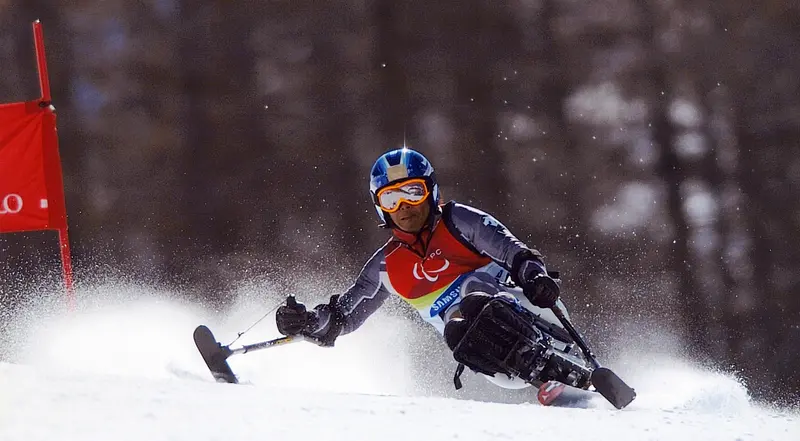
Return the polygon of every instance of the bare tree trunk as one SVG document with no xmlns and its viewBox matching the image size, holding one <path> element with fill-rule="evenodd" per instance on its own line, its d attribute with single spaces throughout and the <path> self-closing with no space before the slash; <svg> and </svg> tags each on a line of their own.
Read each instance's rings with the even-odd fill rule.
<svg viewBox="0 0 800 441">
<path fill-rule="evenodd" d="M 467 4 L 459 3 L 464 15 L 458 17 L 463 27 L 444 36 L 453 50 L 448 56 L 453 58 L 456 93 L 455 97 L 454 118 L 456 129 L 454 148 L 459 158 L 457 184 L 466 198 L 465 202 L 474 204 L 502 219 L 506 219 L 510 209 L 509 191 L 505 169 L 505 156 L 497 146 L 500 129 L 498 122 L 502 100 L 497 96 L 496 81 L 503 72 L 502 60 L 508 58 L 507 54 L 515 52 L 515 45 L 508 46 L 507 41 L 519 41 L 508 7 L 501 4 L 472 1 Z M 482 36 L 476 40 L 463 38 L 463 28 L 471 34 Z"/>
<path fill-rule="evenodd" d="M 412 131 L 414 128 L 411 124 L 414 115 L 409 95 L 409 86 L 405 63 L 405 54 L 406 40 L 404 35 L 398 31 L 399 23 L 397 11 L 398 3 L 391 0 L 377 0 L 374 5 L 375 41 L 376 47 L 375 51 L 377 64 L 382 68 L 379 70 L 380 76 L 377 80 L 376 100 L 378 104 L 380 135 L 381 143 L 380 152 L 401 146 L 407 138 L 414 138 Z"/>
<path fill-rule="evenodd" d="M 185 1 L 181 3 L 180 16 L 182 31 L 179 35 L 180 72 L 184 115 L 181 121 L 183 135 L 182 161 L 178 166 L 183 169 L 181 187 L 175 190 L 182 194 L 178 218 L 180 226 L 177 237 L 172 238 L 171 246 L 180 251 L 169 257 L 169 266 L 174 278 L 186 282 L 190 286 L 201 288 L 207 299 L 219 300 L 218 295 L 224 288 L 224 282 L 214 276 L 219 264 L 218 260 L 222 237 L 219 200 L 220 186 L 224 174 L 221 168 L 221 153 L 226 146 L 217 145 L 219 121 L 213 117 L 219 103 L 221 85 L 214 82 L 213 72 L 228 72 L 219 55 L 215 52 L 213 18 L 215 6 L 210 4 L 195 5 Z"/>
<path fill-rule="evenodd" d="M 257 94 L 256 68 L 257 62 L 252 40 L 253 16 L 258 11 L 258 7 L 242 2 L 223 2 L 217 4 L 212 25 L 212 33 L 216 38 L 212 45 L 215 56 L 211 58 L 215 66 L 212 87 L 218 91 L 219 95 L 213 104 L 217 109 L 214 123 L 217 134 L 214 138 L 214 145 L 210 146 L 213 160 L 220 169 L 223 187 L 215 194 L 216 208 L 214 213 L 216 248 L 223 254 L 238 252 L 250 240 L 245 233 L 247 220 L 263 209 L 262 200 L 266 171 L 259 167 L 265 157 L 269 157 L 272 145 L 267 141 L 262 130 L 264 107 Z M 247 158 L 255 158 L 250 167 L 242 167 Z"/>
<path fill-rule="evenodd" d="M 652 83 L 650 106 L 650 116 L 653 140 L 658 145 L 660 156 L 657 172 L 664 182 L 666 187 L 667 209 L 674 231 L 674 247 L 668 254 L 669 267 L 678 287 L 677 298 L 678 309 L 682 323 L 681 329 L 685 344 L 695 349 L 698 355 L 707 354 L 710 344 L 707 339 L 708 318 L 706 314 L 707 307 L 695 281 L 695 267 L 690 245 L 690 228 L 683 207 L 681 187 L 686 177 L 682 164 L 674 148 L 676 135 L 674 127 L 669 118 L 669 106 L 672 99 L 671 86 L 668 79 L 668 63 L 658 43 L 657 29 L 658 17 L 650 0 L 638 0 L 644 19 L 643 38 L 649 46 L 652 59 L 648 75 Z"/>
<path fill-rule="evenodd" d="M 714 307 L 718 312 L 722 327 L 722 335 L 726 342 L 727 350 L 725 356 L 740 351 L 737 349 L 731 352 L 730 348 L 740 347 L 740 343 L 742 327 L 740 318 L 735 306 L 737 302 L 735 298 L 738 294 L 739 288 L 731 270 L 731 263 L 726 251 L 731 241 L 732 227 L 730 217 L 725 205 L 726 191 L 731 184 L 732 177 L 720 165 L 723 147 L 718 137 L 713 131 L 711 126 L 715 111 L 709 96 L 713 87 L 709 81 L 701 81 L 701 106 L 705 112 L 705 119 L 702 130 L 709 149 L 703 160 L 702 168 L 703 174 L 718 205 L 718 213 L 711 226 L 718 236 L 713 252 L 715 269 L 713 273 L 720 282 L 715 286 L 719 291 Z"/>
<path fill-rule="evenodd" d="M 208 97 L 209 82 L 205 77 L 203 66 L 208 50 L 210 33 L 206 23 L 205 6 L 195 9 L 187 2 L 182 2 L 180 20 L 182 28 L 179 38 L 181 65 L 181 76 L 183 88 L 182 100 L 185 113 L 182 122 L 185 145 L 183 149 L 185 155 L 181 165 L 184 170 L 181 190 L 183 205 L 180 210 L 182 221 L 182 236 L 178 238 L 177 248 L 194 253 L 198 252 L 191 238 L 196 235 L 207 236 L 210 232 L 210 225 L 213 214 L 211 204 L 211 188 L 205 184 L 213 169 L 213 164 L 210 160 L 212 146 L 209 142 L 213 137 L 213 126 L 207 115 L 207 109 L 213 105 Z"/>
<path fill-rule="evenodd" d="M 756 325 L 765 330 L 773 328 L 770 322 L 775 320 L 773 313 L 776 292 L 771 275 L 771 269 L 774 265 L 771 240 L 767 226 L 769 209 L 764 206 L 764 194 L 760 184 L 763 180 L 763 176 L 759 171 L 757 152 L 762 143 L 758 136 L 747 129 L 748 123 L 743 114 L 745 108 L 737 106 L 736 128 L 741 166 L 739 173 L 739 183 L 745 198 L 744 204 L 747 208 L 746 218 L 750 237 L 750 260 L 752 264 L 752 281 L 754 312 L 745 322 L 751 326 Z M 769 347 L 773 346 L 774 337 L 767 332 L 750 333 L 751 338 L 757 338 L 758 352 L 764 355 L 770 353 Z"/>
<path fill-rule="evenodd" d="M 319 118 L 321 146 L 315 146 L 324 160 L 319 162 L 320 189 L 318 193 L 326 195 L 324 204 L 337 208 L 336 212 L 328 209 L 320 211 L 331 216 L 325 221 L 333 224 L 339 247 L 343 249 L 343 256 L 355 256 L 362 247 L 361 224 L 364 220 L 363 213 L 358 210 L 360 199 L 366 196 L 367 180 L 367 172 L 359 169 L 360 161 L 355 157 L 358 153 L 353 150 L 353 136 L 355 132 L 356 110 L 358 104 L 358 91 L 350 85 L 354 79 L 348 78 L 353 74 L 347 69 L 354 64 L 349 62 L 341 49 L 342 43 L 325 32 L 318 32 L 313 38 L 315 68 L 317 72 L 315 82 L 315 95 L 324 114 Z M 325 21 L 336 20 L 330 17 L 335 11 L 331 8 L 330 15 L 326 13 L 320 14 L 316 19 Z M 319 22 L 315 28 L 319 30 L 325 29 L 325 23 Z M 337 20 L 337 24 L 346 27 Z"/>
<path fill-rule="evenodd" d="M 556 30 L 558 21 L 558 3 L 554 0 L 545 0 L 541 14 L 540 23 L 544 43 L 543 50 L 543 62 L 552 68 L 538 100 L 553 124 L 554 136 L 562 146 L 566 177 L 559 193 L 563 195 L 563 206 L 566 214 L 564 224 L 564 237 L 574 258 L 574 266 L 569 277 L 571 285 L 584 291 L 590 290 L 599 271 L 602 260 L 598 258 L 602 253 L 595 242 L 591 241 L 588 234 L 590 230 L 588 218 L 591 214 L 582 194 L 587 187 L 587 167 L 584 163 L 585 154 L 581 148 L 574 129 L 570 126 L 566 104 L 572 90 L 572 74 L 569 70 L 568 58 Z"/>
</svg>

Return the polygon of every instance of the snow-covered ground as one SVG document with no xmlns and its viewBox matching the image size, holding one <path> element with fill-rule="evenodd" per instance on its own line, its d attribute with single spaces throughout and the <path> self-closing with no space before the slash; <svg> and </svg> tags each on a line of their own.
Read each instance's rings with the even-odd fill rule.
<svg viewBox="0 0 800 441">
<path fill-rule="evenodd" d="M 160 298 L 159 293 L 133 296 L 117 287 L 115 298 L 94 302 L 71 314 L 34 309 L 19 314 L 15 329 L 17 346 L 4 342 L 7 362 L 0 363 L 0 440 L 148 440 L 289 440 L 527 440 L 545 439 L 570 440 L 800 440 L 800 413 L 785 409 L 768 409 L 752 404 L 744 386 L 730 375 L 705 371 L 672 359 L 643 359 L 624 375 L 640 395 L 630 407 L 619 412 L 600 399 L 583 409 L 544 408 L 534 403 L 501 403 L 463 399 L 455 392 L 448 396 L 419 396 L 419 381 L 403 348 L 407 346 L 407 323 L 385 316 L 381 326 L 368 322 L 366 331 L 342 338 L 332 350 L 301 343 L 231 358 L 231 365 L 244 381 L 241 385 L 214 384 L 191 340 L 192 329 L 202 322 L 210 325 L 224 343 L 266 310 L 251 302 L 220 319 L 198 307 Z M 276 336 L 268 323 L 245 343 Z M 467 374 L 471 383 L 483 380 Z"/>
</svg>

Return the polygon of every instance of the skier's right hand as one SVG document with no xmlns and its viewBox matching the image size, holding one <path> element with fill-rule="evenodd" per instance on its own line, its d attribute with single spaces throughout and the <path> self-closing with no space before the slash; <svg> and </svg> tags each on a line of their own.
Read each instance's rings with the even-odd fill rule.
<svg viewBox="0 0 800 441">
<path fill-rule="evenodd" d="M 293 296 L 288 296 L 286 304 L 279 307 L 276 313 L 276 322 L 278 330 L 282 335 L 292 336 L 307 333 L 313 323 L 315 316 L 314 311 L 308 311 L 303 303 L 297 302 Z"/>
</svg>

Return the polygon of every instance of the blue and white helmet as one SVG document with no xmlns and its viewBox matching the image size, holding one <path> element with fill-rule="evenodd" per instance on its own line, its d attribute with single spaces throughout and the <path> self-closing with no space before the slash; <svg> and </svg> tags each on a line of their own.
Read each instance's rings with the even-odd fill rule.
<svg viewBox="0 0 800 441">
<path fill-rule="evenodd" d="M 439 188 L 432 165 L 426 157 L 417 151 L 404 147 L 387 152 L 378 158 L 371 169 L 370 186 L 370 193 L 380 220 L 387 226 L 391 221 L 387 214 L 381 208 L 377 199 L 377 194 L 380 189 L 388 185 L 414 178 L 420 178 L 424 179 L 431 195 L 430 202 L 434 212 L 439 201 Z"/>
</svg>

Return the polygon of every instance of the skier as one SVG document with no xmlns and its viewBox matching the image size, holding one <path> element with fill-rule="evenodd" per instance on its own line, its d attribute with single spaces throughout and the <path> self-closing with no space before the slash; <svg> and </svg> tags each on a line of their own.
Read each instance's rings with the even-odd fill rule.
<svg viewBox="0 0 800 441">
<path fill-rule="evenodd" d="M 508 311 L 542 311 L 555 305 L 559 298 L 560 286 L 547 272 L 542 255 L 519 240 L 493 216 L 476 208 L 454 202 L 443 204 L 432 164 L 420 153 L 408 148 L 391 150 L 379 157 L 371 169 L 370 193 L 383 227 L 391 230 L 392 236 L 366 263 L 352 286 L 343 293 L 331 296 L 328 303 L 319 305 L 311 310 L 291 297 L 276 312 L 277 329 L 284 335 L 304 335 L 313 337 L 330 347 L 337 337 L 354 331 L 392 294 L 399 295 L 442 334 L 451 351 L 457 346 L 470 323 L 468 319 L 491 299 L 500 299 L 511 307 Z M 511 388 L 526 387 L 519 379 L 492 375 L 499 369 L 487 363 L 477 354 L 466 354 L 466 365 L 476 372 L 481 372 L 498 385 Z M 519 288 L 509 290 L 508 278 Z"/>
</svg>

